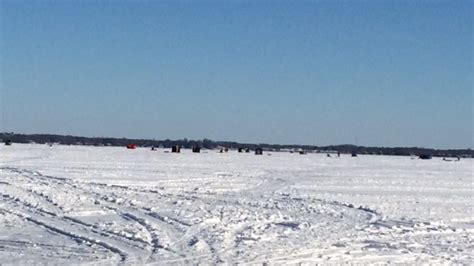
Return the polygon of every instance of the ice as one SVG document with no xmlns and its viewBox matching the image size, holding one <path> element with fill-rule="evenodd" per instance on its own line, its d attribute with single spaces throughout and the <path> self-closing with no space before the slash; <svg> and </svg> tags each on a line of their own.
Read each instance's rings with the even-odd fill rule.
<svg viewBox="0 0 474 266">
<path fill-rule="evenodd" d="M 474 258 L 474 218 L 472 214 L 473 186 L 473 161 L 469 159 L 448 163 L 439 158 L 428 160 L 412 160 L 408 157 L 370 156 L 331 158 L 317 154 L 296 154 L 272 152 L 272 156 L 261 156 L 233 151 L 221 154 L 213 150 L 197 154 L 184 149 L 181 154 L 165 153 L 163 148 L 153 152 L 145 148 L 130 150 L 120 147 L 53 146 L 30 144 L 15 144 L 0 147 L 0 262 L 8 264 L 151 264 L 179 264 L 262 263 L 281 264 L 396 263 L 437 264 L 441 263 L 470 264 Z"/>
</svg>

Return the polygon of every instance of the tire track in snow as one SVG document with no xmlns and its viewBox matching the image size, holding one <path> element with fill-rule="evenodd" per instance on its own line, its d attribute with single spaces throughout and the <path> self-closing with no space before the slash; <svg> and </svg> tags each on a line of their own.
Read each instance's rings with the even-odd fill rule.
<svg viewBox="0 0 474 266">
<path fill-rule="evenodd" d="M 97 234 L 108 239 L 108 241 L 112 241 L 110 233 L 120 237 L 124 237 L 128 240 L 137 241 L 149 245 L 151 244 L 138 238 L 128 237 L 105 230 L 100 230 L 93 225 L 83 222 L 78 219 L 70 217 L 58 215 L 58 213 L 47 211 L 43 207 L 39 207 L 20 199 L 20 198 L 11 196 L 7 194 L 0 193 L 4 199 L 8 199 L 21 204 L 26 208 L 32 210 L 33 216 L 20 215 L 17 213 L 16 215 L 21 217 L 29 221 L 52 231 L 75 239 L 79 239 L 100 245 L 120 255 L 122 262 L 129 261 L 134 261 L 135 259 L 126 252 L 115 246 L 101 240 L 81 234 L 72 233 L 58 227 L 56 227 L 34 217 L 34 213 L 37 213 L 45 219 L 47 215 L 57 223 L 60 223 L 66 220 L 82 227 L 82 230 L 86 230 L 90 233 Z M 62 183 L 68 179 L 42 175 L 38 172 L 28 171 L 29 170 L 24 171 L 13 168 L 2 168 L 31 179 L 33 181 L 37 178 L 49 180 L 53 180 L 57 185 L 69 185 L 71 184 Z M 44 195 L 27 190 L 26 193 L 30 193 L 41 198 L 46 202 L 52 204 L 52 201 L 43 197 Z M 117 209 L 106 206 L 110 209 Z M 30 177 L 34 174 L 35 178 Z M 123 243 L 127 245 L 131 243 Z M 142 247 L 138 247 L 137 248 L 142 249 Z"/>
<path fill-rule="evenodd" d="M 141 242 L 146 245 L 151 245 L 150 243 L 140 238 L 127 236 L 118 233 L 110 230 L 103 229 L 99 229 L 96 225 L 85 222 L 79 219 L 62 214 L 60 214 L 60 211 L 56 212 L 53 212 L 45 210 L 44 206 L 38 207 L 24 200 L 22 200 L 17 197 L 12 197 L 7 194 L 3 194 L 3 198 L 11 197 L 11 199 L 20 202 L 25 206 L 29 208 L 33 208 L 36 211 L 43 214 L 47 214 L 51 216 L 57 217 L 60 219 L 67 220 L 74 223 L 79 224 L 85 227 L 90 228 L 91 232 L 104 235 L 105 234 L 113 235 L 117 237 L 124 238 L 128 240 Z M 47 196 L 39 192 L 28 189 L 22 187 L 14 186 L 16 188 L 32 194 L 45 201 L 45 202 L 55 206 L 57 208 L 58 204 L 54 202 Z M 140 246 L 136 248 L 141 248 Z"/>
<path fill-rule="evenodd" d="M 65 178 L 43 175 L 39 172 L 16 170 L 16 172 L 36 182 L 46 182 L 56 189 L 70 193 L 87 195 L 96 201 L 98 205 L 112 211 L 117 215 L 139 225 L 146 230 L 150 238 L 145 242 L 151 245 L 151 256 L 163 247 L 172 247 L 187 241 L 181 248 L 181 254 L 175 253 L 178 257 L 159 260 L 164 263 L 189 263 L 196 259 L 202 261 L 207 260 L 216 262 L 220 261 L 220 255 L 234 247 L 222 244 L 219 249 L 219 243 L 209 237 L 220 236 L 214 227 L 205 225 L 201 222 L 194 223 L 184 219 L 180 219 L 179 215 L 172 217 L 163 212 L 158 213 L 149 208 L 131 206 L 130 199 L 139 196 L 147 197 L 152 194 L 158 199 L 179 199 L 188 204 L 195 205 L 187 208 L 196 211 L 197 215 L 209 214 L 214 215 L 213 209 L 215 204 L 232 205 L 235 210 L 224 215 L 241 215 L 248 211 L 268 211 L 268 213 L 301 214 L 301 211 L 310 213 L 312 207 L 324 211 L 308 214 L 312 215 L 330 215 L 332 220 L 351 218 L 341 216 L 347 212 L 360 213 L 365 225 L 357 230 L 368 235 L 377 235 L 382 232 L 388 234 L 379 239 L 382 244 L 365 243 L 365 246 L 379 250 L 383 249 L 382 241 L 396 240 L 411 233 L 411 228 L 418 226 L 417 221 L 388 219 L 376 210 L 366 206 L 355 206 L 350 203 L 331 201 L 310 197 L 301 198 L 285 192 L 290 190 L 291 183 L 284 180 L 267 178 L 259 185 L 240 194 L 239 192 L 208 194 L 194 192 L 180 191 L 175 194 L 171 193 L 163 193 L 149 189 L 142 189 L 124 186 L 111 186 L 104 184 L 80 182 Z M 347 256 L 343 252 L 358 252 L 359 250 L 341 246 L 318 254 L 324 256 L 315 260 L 324 262 L 327 257 L 340 261 Z M 278 263 L 283 262 L 312 261 L 301 256 L 306 256 L 296 251 L 284 258 L 280 257 L 270 261 Z M 206 254 L 195 254 L 188 242 L 194 239 L 198 241 L 203 241 L 210 247 Z M 160 228 L 172 240 L 163 242 L 163 235 L 153 235 L 154 229 L 148 222 Z M 222 229 L 231 230 L 234 222 L 241 222 L 237 219 L 225 221 L 221 219 Z M 442 228 L 434 226 L 433 229 L 427 230 L 429 234 L 440 233 Z M 291 227 L 291 222 L 285 224 L 277 221 L 271 223 L 285 227 Z M 172 207 L 169 202 L 160 202 L 160 207 Z M 413 257 L 421 249 L 416 249 L 407 254 Z M 327 229 L 335 230 L 338 225 Z M 152 262 L 149 256 L 145 261 Z M 384 256 L 378 256 L 382 261 Z M 202 206 L 201 210 L 195 206 Z M 266 255 L 261 252 L 257 255 Z M 300 234 L 306 233 L 300 230 Z M 83 224 L 84 228 L 89 225 Z M 14 168 L 10 169 L 15 172 Z"/>
<path fill-rule="evenodd" d="M 126 243 L 121 240 L 118 242 L 112 238 L 109 231 L 101 230 L 98 229 L 92 225 L 83 222 L 77 219 L 69 217 L 61 216 L 60 215 L 39 209 L 27 202 L 25 202 L 20 199 L 0 192 L 3 199 L 7 199 L 14 203 L 21 204 L 29 211 L 30 215 L 23 213 L 16 213 L 5 210 L 10 213 L 18 216 L 36 224 L 44 227 L 54 232 L 67 236 L 75 236 L 71 239 L 80 239 L 94 244 L 98 244 L 107 248 L 114 252 L 119 251 L 123 262 L 127 261 L 127 263 L 137 261 L 134 255 L 130 255 L 130 252 L 124 251 L 126 248 L 117 247 L 123 245 L 131 245 L 131 243 Z M 76 231 L 83 231 L 83 233 L 76 233 L 72 232 L 73 228 L 71 226 L 80 226 Z M 143 246 L 136 246 L 135 249 L 139 250 L 143 250 Z M 99 238 L 92 236 L 86 236 L 89 234 L 94 234 L 100 236 Z M 128 240 L 137 241 L 137 239 L 124 237 Z M 72 222 L 72 224 L 63 224 L 67 221 Z M 37 213 L 42 218 L 35 218 Z M 68 232 L 66 229 L 61 229 L 61 227 L 66 228 L 70 227 Z M 123 238 L 124 236 L 117 234 L 114 235 Z M 140 242 L 149 245 L 149 243 L 143 242 L 140 238 Z M 49 223 L 44 221 L 44 219 L 50 220 Z M 60 226 L 56 226 L 51 224 L 60 224 Z M 116 244 L 111 244 L 106 242 L 113 242 Z"/>
<path fill-rule="evenodd" d="M 0 208 L 3 211 L 19 217 L 58 234 L 68 237 L 75 241 L 79 240 L 84 241 L 91 243 L 96 244 L 116 254 L 120 257 L 120 262 L 125 263 L 128 261 L 128 255 L 120 249 L 113 246 L 105 242 L 89 237 L 79 234 L 64 230 L 56 226 L 51 225 L 46 222 L 23 213 L 15 212 L 2 208 Z"/>
<path fill-rule="evenodd" d="M 57 189 L 63 191 L 67 189 L 70 194 L 73 190 L 78 192 L 75 194 L 91 195 L 96 203 L 114 212 L 119 216 L 127 220 L 132 221 L 139 225 L 146 230 L 151 239 L 150 243 L 138 238 L 128 237 L 106 230 L 100 231 L 103 233 L 113 234 L 120 237 L 124 237 L 129 240 L 138 241 L 146 244 L 152 246 L 152 252 L 145 261 L 149 260 L 152 254 L 162 250 L 172 253 L 180 257 L 185 257 L 182 253 L 175 251 L 168 247 L 181 239 L 178 239 L 167 244 L 165 243 L 161 244 L 160 241 L 164 236 L 157 235 L 157 230 L 152 228 L 147 222 L 145 218 L 140 218 L 137 216 L 147 216 L 160 221 L 162 225 L 169 226 L 174 224 L 178 224 L 180 229 L 179 232 L 183 230 L 181 227 L 189 227 L 190 225 L 175 218 L 161 215 L 155 212 L 131 206 L 124 206 L 124 203 L 111 202 L 103 199 L 114 198 L 107 195 L 114 192 L 108 190 L 125 189 L 129 189 L 129 187 L 119 186 L 109 186 L 105 184 L 95 183 L 78 183 L 66 178 L 44 175 L 39 172 L 27 170 L 22 170 L 11 167 L 4 167 L 3 169 L 20 175 L 33 181 L 40 179 L 44 181 L 48 181 L 49 186 Z M 87 227 L 93 227 L 94 225 L 89 224 L 73 217 L 63 216 L 62 219 L 66 219 L 74 223 L 77 223 Z M 146 190 L 130 189 L 133 191 L 143 193 L 156 193 L 152 190 Z M 122 208 L 132 208 L 136 211 L 123 211 Z M 37 196 L 45 196 L 40 193 L 33 193 Z M 52 202 L 49 198 L 44 200 L 52 204 Z M 101 188 L 100 193 L 96 191 L 97 187 Z M 50 212 L 51 215 L 57 215 Z M 176 233 L 170 235 L 174 236 Z M 146 213 L 141 212 L 146 211 Z"/>
</svg>

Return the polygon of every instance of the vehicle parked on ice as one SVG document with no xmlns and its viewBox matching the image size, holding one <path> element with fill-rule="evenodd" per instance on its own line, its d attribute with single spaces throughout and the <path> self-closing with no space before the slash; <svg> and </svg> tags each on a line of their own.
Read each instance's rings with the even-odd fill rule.
<svg viewBox="0 0 474 266">
<path fill-rule="evenodd" d="M 417 158 L 421 159 L 426 160 L 432 159 L 432 155 L 428 154 L 422 154 Z"/>
</svg>

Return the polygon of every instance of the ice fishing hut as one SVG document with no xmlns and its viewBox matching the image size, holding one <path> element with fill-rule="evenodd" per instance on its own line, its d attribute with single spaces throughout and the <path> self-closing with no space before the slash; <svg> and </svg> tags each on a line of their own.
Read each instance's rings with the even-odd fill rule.
<svg viewBox="0 0 474 266">
<path fill-rule="evenodd" d="M 263 153 L 263 149 L 261 148 L 256 148 L 255 151 L 255 155 L 262 155 Z"/>
<path fill-rule="evenodd" d="M 192 148 L 192 152 L 195 153 L 200 153 L 201 148 L 198 146 L 193 146 Z"/>
<path fill-rule="evenodd" d="M 352 152 L 351 156 L 353 157 L 357 157 L 357 153 L 356 152 Z"/>
<path fill-rule="evenodd" d="M 172 145 L 172 151 L 170 152 L 175 153 L 180 153 L 180 148 L 182 148 L 178 145 L 174 145 L 173 147 Z"/>
<path fill-rule="evenodd" d="M 245 150 L 243 148 L 239 147 L 238 150 L 239 153 L 241 153 Z"/>
<path fill-rule="evenodd" d="M 135 144 L 129 144 L 125 147 L 127 147 L 127 149 L 136 149 L 137 145 Z"/>
<path fill-rule="evenodd" d="M 10 140 L 6 140 L 5 143 L 5 145 L 10 146 L 12 145 L 12 141 Z"/>
</svg>

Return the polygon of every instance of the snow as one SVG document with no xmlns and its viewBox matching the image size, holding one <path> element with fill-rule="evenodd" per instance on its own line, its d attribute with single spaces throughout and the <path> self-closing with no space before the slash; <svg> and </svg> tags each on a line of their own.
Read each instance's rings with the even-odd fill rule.
<svg viewBox="0 0 474 266">
<path fill-rule="evenodd" d="M 369 156 L 330 158 L 319 154 L 304 155 L 274 152 L 260 156 L 232 151 L 225 153 L 209 150 L 196 154 L 188 150 L 175 154 L 141 148 L 134 150 L 118 147 L 53 146 L 29 144 L 0 146 L 0 261 L 5 264 L 93 264 L 112 265 L 123 263 L 128 265 L 145 264 L 235 263 L 252 264 L 264 263 L 279 264 L 397 263 L 470 264 L 474 258 L 474 218 L 472 213 L 473 187 L 473 160 L 467 159 L 456 162 L 446 162 L 439 158 L 431 160 L 414 160 L 409 157 Z"/>
</svg>

